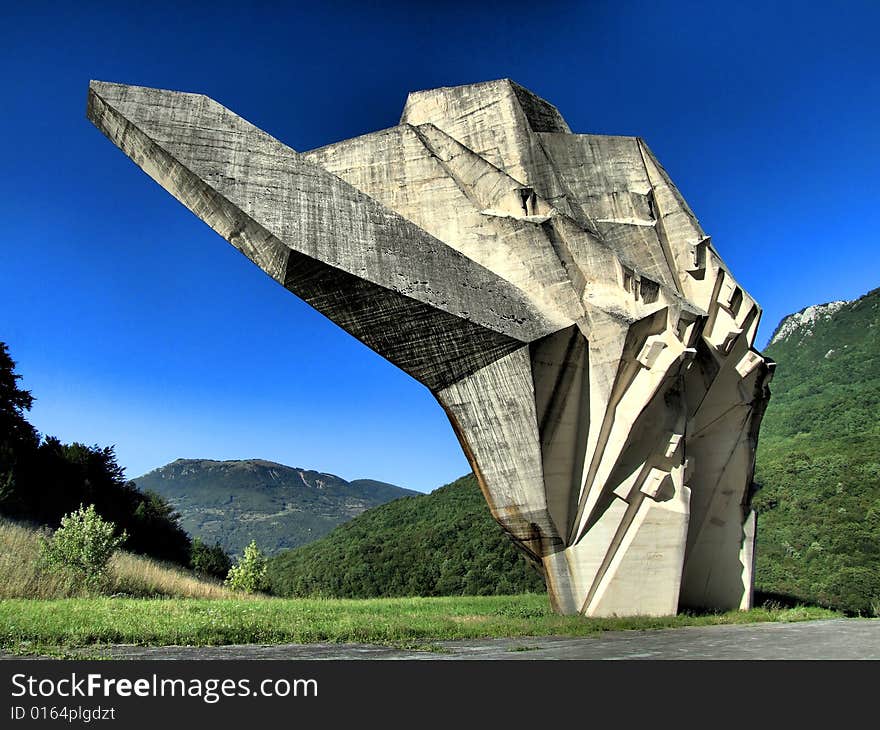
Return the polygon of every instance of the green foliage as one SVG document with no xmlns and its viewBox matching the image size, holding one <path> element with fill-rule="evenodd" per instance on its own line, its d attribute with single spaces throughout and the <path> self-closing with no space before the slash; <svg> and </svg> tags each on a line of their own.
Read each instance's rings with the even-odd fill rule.
<svg viewBox="0 0 880 730">
<path fill-rule="evenodd" d="M 30 392 L 20 388 L 17 383 L 22 377 L 15 372 L 15 364 L 10 355 L 6 343 L 0 342 L 0 436 L 4 442 L 15 444 L 23 444 L 35 446 L 38 440 L 36 432 L 26 419 L 24 414 L 31 409 L 34 400 Z"/>
<path fill-rule="evenodd" d="M 21 376 L 15 372 L 15 364 L 10 355 L 6 343 L 0 342 L 0 510 L 15 510 L 19 504 L 22 488 L 22 475 L 33 461 L 39 441 L 38 434 L 26 419 L 24 413 L 32 408 L 33 398 L 30 392 L 20 388 L 18 384 Z"/>
<path fill-rule="evenodd" d="M 498 524 L 493 519 L 472 474 L 429 494 L 400 499 L 370 510 L 337 528 L 326 538 L 272 558 L 269 564 L 269 578 L 272 592 L 278 595 L 344 597 L 475 595 L 509 594 L 545 590 L 542 576 L 516 549 Z"/>
<path fill-rule="evenodd" d="M 835 313 L 830 320 L 821 320 L 796 331 L 764 351 L 779 363 L 771 388 L 773 394 L 761 430 L 757 458 L 756 481 L 760 487 L 752 501 L 759 514 L 756 580 L 759 589 L 873 616 L 880 601 L 880 377 L 880 290 L 875 290 Z"/>
<path fill-rule="evenodd" d="M 50 569 L 69 572 L 89 586 L 98 586 L 105 576 L 108 564 L 117 548 L 124 542 L 127 536 L 124 531 L 120 535 L 116 535 L 116 527 L 112 522 L 102 519 L 95 509 L 94 505 L 88 505 L 62 517 L 60 526 L 49 539 L 43 538 L 40 544 L 42 560 Z"/>
<path fill-rule="evenodd" d="M 88 446 L 80 443 L 65 444 L 53 437 L 41 438 L 23 416 L 33 402 L 32 394 L 17 387 L 20 376 L 14 372 L 15 365 L 4 342 L 0 344 L 0 514 L 56 527 L 63 515 L 76 510 L 80 504 L 93 504 L 98 514 L 125 530 L 129 536 L 127 546 L 131 551 L 188 566 L 190 558 L 190 539 L 179 524 L 179 514 L 158 494 L 140 491 L 134 483 L 125 481 L 123 470 L 117 462 L 113 447 Z"/>
<path fill-rule="evenodd" d="M 210 546 L 203 542 L 201 538 L 197 537 L 192 540 L 190 566 L 198 574 L 223 579 L 228 575 L 232 565 L 230 557 L 218 542 Z"/>
<path fill-rule="evenodd" d="M 225 582 L 228 586 L 234 590 L 250 593 L 262 592 L 268 589 L 267 572 L 267 562 L 266 558 L 257 546 L 253 539 L 244 550 L 244 554 L 240 561 L 231 567 Z"/>
<path fill-rule="evenodd" d="M 311 542 L 329 533 L 333 528 L 372 507 L 415 493 L 390 484 L 369 480 L 346 481 L 334 475 L 297 468 L 262 460 L 223 461 L 179 459 L 136 480 L 139 486 L 156 492 L 173 503 L 182 516 L 181 524 L 184 529 L 208 543 L 218 542 L 229 554 L 240 555 L 251 540 L 255 540 L 268 555 Z"/>
</svg>

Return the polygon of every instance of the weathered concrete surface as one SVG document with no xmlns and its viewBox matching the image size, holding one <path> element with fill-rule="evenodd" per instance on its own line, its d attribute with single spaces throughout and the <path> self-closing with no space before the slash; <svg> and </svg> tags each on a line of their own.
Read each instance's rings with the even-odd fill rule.
<svg viewBox="0 0 880 730">
<path fill-rule="evenodd" d="M 519 547 L 542 565 L 552 603 L 559 612 L 595 615 L 671 615 L 680 605 L 727 609 L 751 606 L 755 517 L 749 505 L 758 427 L 766 404 L 771 366 L 752 348 L 761 310 L 735 279 L 658 161 L 641 138 L 573 134 L 555 106 L 508 80 L 410 93 L 399 126 L 300 154 L 205 96 L 92 81 L 87 117 L 149 175 L 274 279 L 428 387 L 446 411 L 495 517 Z"/>
<path fill-rule="evenodd" d="M 880 619 L 834 619 L 796 623 L 775 623 L 681 628 L 660 630 L 607 632 L 583 638 L 559 637 L 537 637 L 435 642 L 438 651 L 415 651 L 363 644 L 255 645 L 213 647 L 149 647 L 113 646 L 101 650 L 99 656 L 117 659 L 209 659 L 410 660 L 529 660 L 542 659 L 565 660 L 590 660 L 693 659 L 726 660 L 748 659 L 759 660 L 880 659 Z M 88 650 L 86 655 L 95 656 L 98 652 Z"/>
</svg>

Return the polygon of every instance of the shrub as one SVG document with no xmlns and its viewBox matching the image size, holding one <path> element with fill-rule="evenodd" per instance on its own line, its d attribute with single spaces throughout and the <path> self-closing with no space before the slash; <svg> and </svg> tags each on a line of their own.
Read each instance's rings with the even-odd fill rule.
<svg viewBox="0 0 880 730">
<path fill-rule="evenodd" d="M 252 593 L 268 590 L 267 567 L 267 562 L 266 558 L 257 546 L 254 539 L 245 549 L 242 559 L 230 569 L 225 582 L 231 589 Z"/>
<path fill-rule="evenodd" d="M 190 567 L 199 574 L 213 577 L 221 580 L 227 576 L 232 565 L 230 558 L 218 541 L 213 545 L 207 545 L 197 536 L 192 542 Z"/>
<path fill-rule="evenodd" d="M 42 538 L 40 544 L 41 556 L 45 565 L 51 569 L 63 572 L 70 572 L 76 579 L 83 580 L 89 588 L 96 586 L 104 578 L 108 564 L 115 551 L 126 540 L 126 533 L 116 536 L 116 527 L 114 523 L 103 519 L 96 511 L 93 504 L 85 508 L 81 505 L 79 509 L 62 517 L 60 526 L 49 539 Z"/>
</svg>

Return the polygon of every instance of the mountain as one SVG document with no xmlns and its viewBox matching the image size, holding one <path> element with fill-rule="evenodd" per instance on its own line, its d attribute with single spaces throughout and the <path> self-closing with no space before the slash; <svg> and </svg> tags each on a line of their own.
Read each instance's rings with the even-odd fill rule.
<svg viewBox="0 0 880 730">
<path fill-rule="evenodd" d="M 492 517 L 473 475 L 468 475 L 429 494 L 399 500 L 371 509 L 339 527 L 322 539 L 299 548 L 281 553 L 269 561 L 269 577 L 273 593 L 285 596 L 368 597 L 380 596 L 505 594 L 546 590 L 541 575 L 515 547 Z"/>
<path fill-rule="evenodd" d="M 757 456 L 755 505 L 759 513 L 756 580 L 759 589 L 869 614 L 880 612 L 880 288 L 858 299 L 811 306 L 782 320 L 764 353 L 778 362 L 771 388 L 772 397 L 762 425 Z"/>
<path fill-rule="evenodd" d="M 218 541 L 229 552 L 239 555 L 253 538 L 267 555 L 298 546 L 324 536 L 335 527 L 370 508 L 417 492 L 374 480 L 362 479 L 348 482 L 335 475 L 297 468 L 262 460 L 223 461 L 180 459 L 135 479 L 139 489 L 154 491 L 169 501 L 180 513 L 182 527 L 193 536 L 201 537 L 208 545 Z"/>
</svg>

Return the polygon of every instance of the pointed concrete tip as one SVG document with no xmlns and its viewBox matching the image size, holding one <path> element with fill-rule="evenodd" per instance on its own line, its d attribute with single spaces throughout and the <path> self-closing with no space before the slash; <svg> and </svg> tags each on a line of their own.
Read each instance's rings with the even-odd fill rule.
<svg viewBox="0 0 880 730">
<path fill-rule="evenodd" d="M 190 92 L 186 92 L 162 88 L 97 80 L 93 79 L 89 83 L 89 91 L 101 95 L 128 90 L 134 92 L 144 92 L 170 94 L 180 94 L 190 96 L 204 96 L 204 94 Z"/>
<path fill-rule="evenodd" d="M 108 92 L 115 87 L 124 88 L 129 85 L 92 79 L 89 82 L 89 91 L 100 94 Z"/>
<path fill-rule="evenodd" d="M 107 82 L 92 79 L 89 82 L 89 92 L 88 94 L 90 98 L 94 94 L 100 95 L 103 88 Z"/>
<path fill-rule="evenodd" d="M 90 109 L 95 102 L 95 97 L 106 103 L 110 103 L 111 100 L 119 97 L 124 90 L 134 88 L 128 85 L 91 79 L 89 82 L 89 88 L 87 97 L 87 117 L 91 119 Z"/>
<path fill-rule="evenodd" d="M 87 119 L 97 125 L 95 109 L 96 97 L 102 97 L 103 87 L 108 83 L 92 79 L 89 82 L 89 87 L 87 96 L 86 115 Z"/>
<path fill-rule="evenodd" d="M 211 99 L 203 94 L 171 90 L 145 86 L 104 81 L 92 79 L 89 83 L 89 88 L 87 98 L 87 118 L 96 121 L 94 117 L 97 111 L 94 107 L 110 107 L 125 114 L 129 113 L 136 105 L 147 106 L 153 103 L 155 99 L 162 97 L 169 98 L 187 98 L 191 101 L 198 99 Z M 128 107 L 128 111 L 122 110 Z"/>
</svg>

